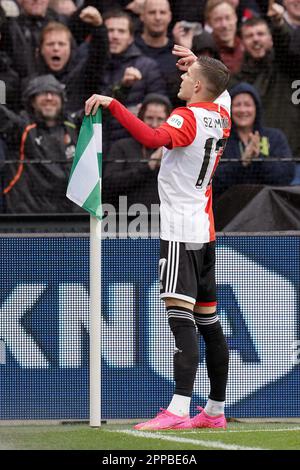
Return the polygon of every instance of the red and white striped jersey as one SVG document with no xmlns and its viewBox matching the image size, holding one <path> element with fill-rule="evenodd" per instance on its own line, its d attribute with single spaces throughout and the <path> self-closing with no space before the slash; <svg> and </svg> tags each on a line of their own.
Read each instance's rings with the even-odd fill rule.
<svg viewBox="0 0 300 470">
<path fill-rule="evenodd" d="M 160 127 L 168 132 L 171 138 L 171 144 L 168 148 L 164 148 L 158 179 L 158 186 L 160 198 L 160 210 L 161 226 L 160 235 L 163 240 L 197 243 L 206 243 L 215 239 L 215 232 L 212 208 L 212 187 L 211 183 L 212 177 L 223 152 L 226 141 L 229 136 L 231 127 L 230 110 L 231 101 L 229 93 L 225 91 L 213 102 L 199 102 L 175 109 L 166 122 Z"/>
</svg>

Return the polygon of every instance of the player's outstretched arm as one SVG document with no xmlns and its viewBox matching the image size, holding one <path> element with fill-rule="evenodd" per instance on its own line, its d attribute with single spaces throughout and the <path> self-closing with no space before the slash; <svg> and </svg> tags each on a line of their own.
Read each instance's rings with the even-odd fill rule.
<svg viewBox="0 0 300 470">
<path fill-rule="evenodd" d="M 85 114 L 88 115 L 92 114 L 95 115 L 99 107 L 108 108 L 110 112 L 119 122 L 123 127 L 127 129 L 134 138 L 143 145 L 149 148 L 156 148 L 169 145 L 171 142 L 171 138 L 168 132 L 164 129 L 157 128 L 153 129 L 138 118 L 128 110 L 119 102 L 115 99 L 106 96 L 94 94 L 85 103 Z"/>
<path fill-rule="evenodd" d="M 172 51 L 172 54 L 177 56 L 179 59 L 176 64 L 177 68 L 182 71 L 186 72 L 191 65 L 197 60 L 197 57 L 191 50 L 186 47 L 178 45 L 175 44 Z"/>
</svg>

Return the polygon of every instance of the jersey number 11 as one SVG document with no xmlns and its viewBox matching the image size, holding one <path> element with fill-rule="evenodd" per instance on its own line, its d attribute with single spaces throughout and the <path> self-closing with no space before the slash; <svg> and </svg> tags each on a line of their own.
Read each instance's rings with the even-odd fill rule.
<svg viewBox="0 0 300 470">
<path fill-rule="evenodd" d="M 204 150 L 205 148 L 205 152 L 203 162 L 198 179 L 197 178 L 196 187 L 197 189 L 201 189 L 203 186 L 203 184 L 206 179 L 208 171 L 209 169 L 211 172 L 208 185 L 211 181 L 218 162 L 222 155 L 224 151 L 226 145 L 227 139 L 225 138 L 219 139 L 216 143 L 214 150 L 212 152 L 213 144 L 216 140 L 215 138 L 210 138 L 206 140 Z M 213 158 L 213 168 L 211 164 Z"/>
</svg>

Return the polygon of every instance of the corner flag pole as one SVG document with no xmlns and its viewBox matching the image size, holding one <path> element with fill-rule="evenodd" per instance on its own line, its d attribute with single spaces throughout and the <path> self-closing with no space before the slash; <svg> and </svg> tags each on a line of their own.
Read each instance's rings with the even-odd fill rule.
<svg viewBox="0 0 300 470">
<path fill-rule="evenodd" d="M 89 376 L 90 380 L 90 426 L 95 427 L 101 427 L 101 235 L 101 227 L 102 211 L 101 203 L 102 157 L 102 113 L 100 108 L 95 115 L 84 116 L 77 142 L 66 195 L 69 199 L 91 214 L 90 217 L 90 318 L 90 372 Z"/>
<path fill-rule="evenodd" d="M 101 220 L 97 220 L 95 216 L 90 216 L 90 388 L 90 427 L 101 427 Z"/>
</svg>

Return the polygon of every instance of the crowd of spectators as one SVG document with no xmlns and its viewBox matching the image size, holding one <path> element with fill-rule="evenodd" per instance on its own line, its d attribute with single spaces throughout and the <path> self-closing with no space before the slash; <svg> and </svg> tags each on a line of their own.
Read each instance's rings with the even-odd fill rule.
<svg viewBox="0 0 300 470">
<path fill-rule="evenodd" d="M 232 98 L 232 113 L 233 129 L 213 182 L 216 197 L 233 185 L 242 183 L 276 185 L 300 184 L 300 137 L 298 131 L 300 116 L 300 0 L 260 0 L 0 0 L 0 213 L 38 213 L 71 212 L 77 209 L 64 197 L 86 99 L 95 92 L 115 97 L 151 126 L 157 127 L 174 108 L 183 104 L 177 96 L 181 79 L 172 50 L 175 43 L 187 47 L 197 55 L 210 55 L 223 61 L 231 71 L 230 91 Z M 126 195 L 130 204 L 141 203 L 148 207 L 158 202 L 156 183 L 162 149 L 146 149 L 132 139 L 110 114 L 103 112 L 103 200 L 116 206 L 119 195 Z"/>
</svg>

